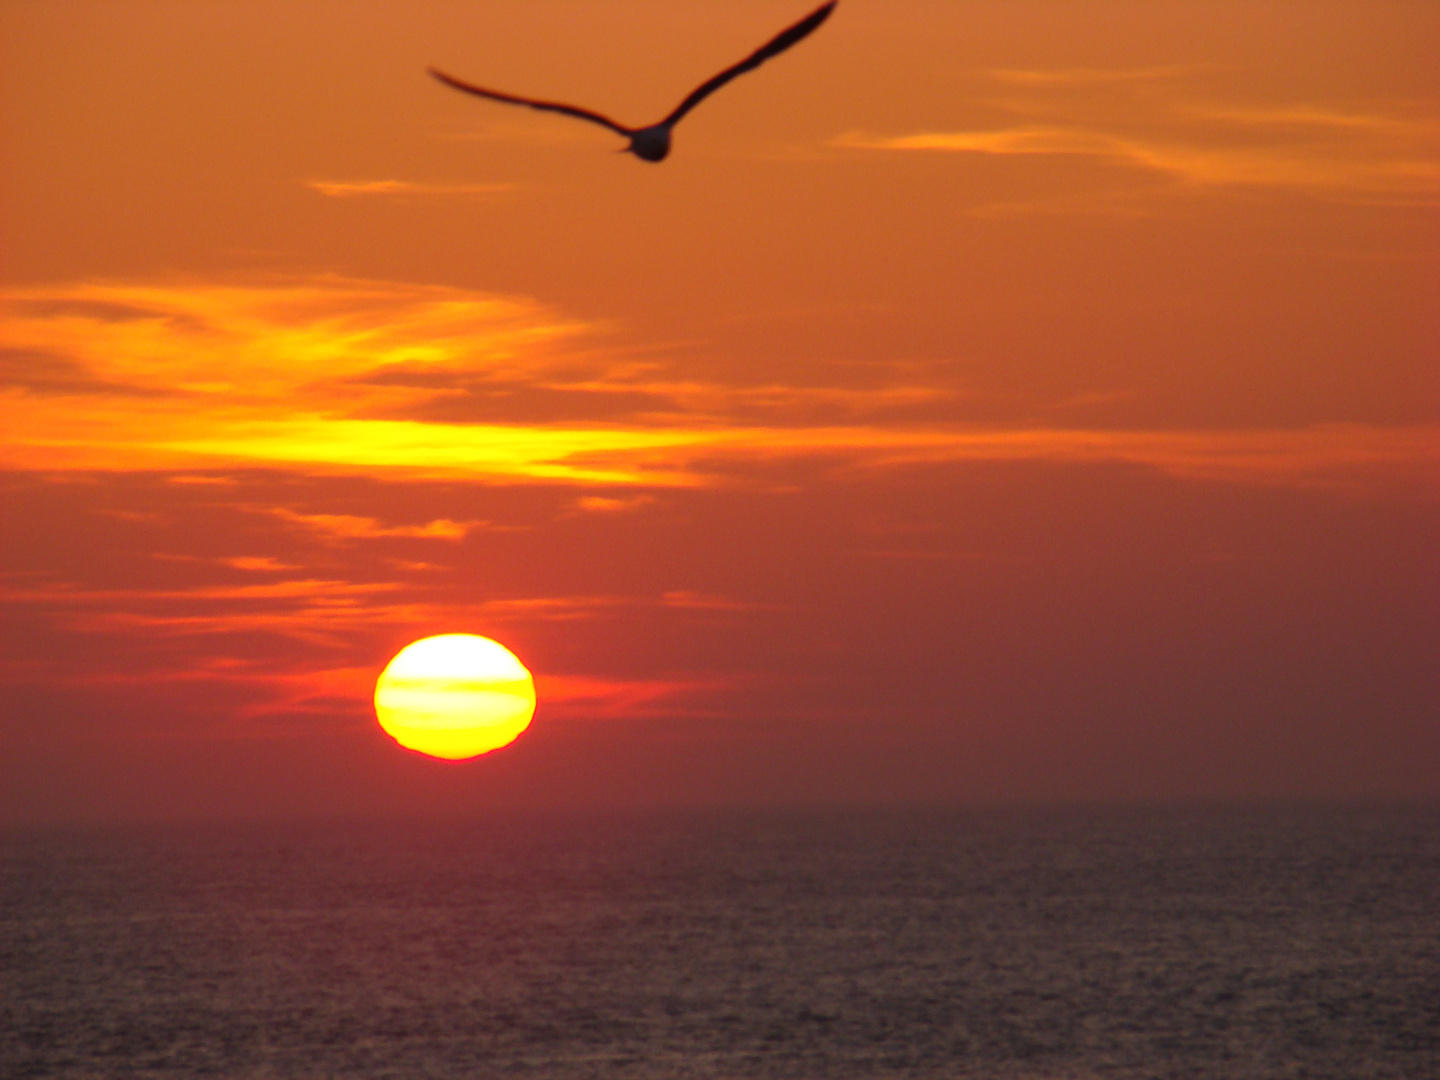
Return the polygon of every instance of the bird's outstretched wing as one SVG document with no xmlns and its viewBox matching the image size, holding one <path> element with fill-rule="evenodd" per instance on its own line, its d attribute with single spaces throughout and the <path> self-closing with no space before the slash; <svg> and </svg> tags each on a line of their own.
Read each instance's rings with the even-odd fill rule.
<svg viewBox="0 0 1440 1080">
<path fill-rule="evenodd" d="M 800 21 L 780 33 L 745 59 L 717 74 L 690 93 L 661 123 L 672 126 L 709 95 L 736 77 L 757 67 L 768 59 L 784 51 L 807 36 L 829 17 L 838 0 L 830 0 Z"/>
<path fill-rule="evenodd" d="M 459 80 L 431 66 L 427 71 L 436 79 L 458 90 L 501 102 L 522 105 L 538 110 L 558 113 L 593 122 L 604 126 L 625 137 L 633 136 L 634 131 L 601 114 L 572 105 L 525 98 L 479 87 Z"/>
</svg>

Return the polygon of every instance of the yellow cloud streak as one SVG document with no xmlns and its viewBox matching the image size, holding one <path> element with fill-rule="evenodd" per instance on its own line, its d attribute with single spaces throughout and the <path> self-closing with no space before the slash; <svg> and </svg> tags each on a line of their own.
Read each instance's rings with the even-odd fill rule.
<svg viewBox="0 0 1440 1080">
<path fill-rule="evenodd" d="M 684 433 L 654 432 L 638 429 L 574 429 L 504 425 L 449 425 L 408 421 L 362 420 L 318 418 L 285 422 L 251 422 L 220 435 L 178 441 L 152 449 L 194 460 L 202 457 L 218 464 L 276 464 L 329 467 L 345 471 L 369 472 L 386 471 L 439 476 L 560 481 L 584 484 L 634 484 L 667 485 L 695 481 L 634 459 L 633 455 L 689 441 Z M 577 459 L 596 454 L 624 455 L 632 458 L 621 467 L 601 468 L 575 463 Z"/>
<path fill-rule="evenodd" d="M 560 481 L 584 485 L 639 484 L 666 486 L 695 483 L 697 479 L 676 473 L 662 463 L 648 464 L 635 455 L 707 440 L 707 433 L 658 432 L 641 429 L 591 429 L 485 424 L 461 425 L 316 416 L 278 421 L 130 406 L 126 411 L 80 406 L 60 416 L 26 408 L 21 400 L 0 400 L 0 421 L 7 427 L 7 443 L 0 451 L 0 466 L 13 469 L 118 471 L 270 466 L 284 466 L 308 471 L 469 478 L 496 481 Z M 614 467 L 584 466 L 574 460 L 596 454 L 610 455 L 617 463 Z"/>
<path fill-rule="evenodd" d="M 687 396 L 720 413 L 673 411 L 623 423 L 454 423 L 403 417 L 456 392 L 455 380 L 500 380 L 506 388 L 543 387 L 568 359 L 555 347 L 587 329 L 531 302 L 436 287 L 326 278 L 283 285 L 70 286 L 9 292 L 0 345 L 18 355 L 41 355 L 94 378 L 76 380 L 71 390 L 11 388 L 0 392 L 0 467 L 35 470 L 179 470 L 264 466 L 311 472 L 585 485 L 694 486 L 713 482 L 716 468 L 767 459 L 829 456 L 859 467 L 934 461 L 1123 461 L 1196 477 L 1286 482 L 1359 466 L 1435 466 L 1439 443 L 1432 429 L 1379 429 L 1355 425 L 1272 431 L 1101 431 L 1052 428 L 990 429 L 915 423 L 790 426 L 743 421 L 722 411 L 755 393 L 783 406 L 784 388 L 733 389 L 686 382 Z M 309 523 L 337 534 L 451 536 L 476 523 L 439 522 L 390 528 L 359 520 Z M 603 378 L 565 384 L 571 393 L 612 393 L 618 384 Z M 893 399 L 893 388 L 873 392 L 882 404 Z M 1047 135 L 1035 145 L 1063 145 Z"/>
<path fill-rule="evenodd" d="M 580 455 L 645 450 L 673 441 L 654 432 L 514 425 L 461 425 L 375 418 L 444 392 L 383 382 L 388 373 L 533 377 L 545 364 L 547 347 L 584 329 L 531 303 L 440 288 L 332 278 L 281 286 L 142 286 L 86 285 L 10 292 L 0 344 L 17 353 L 57 357 L 128 393 L 7 393 L 0 397 L 0 421 L 8 431 L 0 466 L 34 469 L 162 469 L 269 464 L 362 472 L 402 470 L 496 478 L 558 480 L 596 484 L 636 482 L 634 472 L 578 467 L 565 462 Z"/>
</svg>

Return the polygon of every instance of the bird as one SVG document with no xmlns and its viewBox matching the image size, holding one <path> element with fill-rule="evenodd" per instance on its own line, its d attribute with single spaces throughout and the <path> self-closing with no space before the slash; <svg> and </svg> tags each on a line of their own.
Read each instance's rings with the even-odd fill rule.
<svg viewBox="0 0 1440 1080">
<path fill-rule="evenodd" d="M 784 30 L 744 59 L 720 72 L 695 88 L 672 112 L 659 122 L 640 128 L 627 127 L 600 113 L 573 105 L 518 96 L 480 87 L 463 81 L 433 67 L 427 69 L 429 74 L 441 82 L 457 90 L 500 102 L 526 106 L 537 110 L 558 113 L 599 124 L 630 140 L 620 152 L 629 152 L 645 162 L 660 163 L 670 152 L 672 130 L 679 121 L 707 97 L 738 76 L 752 70 L 800 41 L 814 31 L 830 16 L 839 0 L 830 0 L 793 25 Z"/>
</svg>

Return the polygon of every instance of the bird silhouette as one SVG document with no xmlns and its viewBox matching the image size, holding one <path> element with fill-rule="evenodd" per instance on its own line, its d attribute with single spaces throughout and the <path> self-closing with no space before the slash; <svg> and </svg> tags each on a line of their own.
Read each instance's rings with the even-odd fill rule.
<svg viewBox="0 0 1440 1080">
<path fill-rule="evenodd" d="M 786 50 L 810 34 L 830 15 L 838 0 L 830 0 L 801 20 L 783 31 L 744 59 L 719 73 L 697 87 L 668 115 L 657 123 L 641 128 L 627 127 L 600 113 L 571 105 L 517 96 L 469 84 L 432 67 L 427 70 L 436 79 L 458 90 L 500 102 L 527 106 L 537 110 L 558 113 L 599 124 L 629 139 L 629 145 L 621 152 L 631 152 L 644 161 L 659 163 L 670 151 L 672 129 L 687 114 L 708 96 L 738 76 L 755 68 L 768 59 Z"/>
</svg>

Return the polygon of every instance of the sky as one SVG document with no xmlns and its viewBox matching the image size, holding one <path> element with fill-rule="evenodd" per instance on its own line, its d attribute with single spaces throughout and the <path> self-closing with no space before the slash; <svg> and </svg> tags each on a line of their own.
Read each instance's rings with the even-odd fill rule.
<svg viewBox="0 0 1440 1080">
<path fill-rule="evenodd" d="M 465 80 L 653 123 L 696 85 L 808 11 L 806 0 L 354 0 L 10 0 L 0 18 L 0 607 L 0 819 L 16 822 L 463 812 L 524 807 L 1440 798 L 1440 131 L 1440 8 L 1428 0 L 844 0 L 814 36 L 712 96 L 683 121 L 663 165 L 640 163 L 604 128 L 460 95 L 424 75 L 431 63 Z M 513 746 L 467 762 L 439 762 L 398 748 L 374 722 L 374 679 L 405 643 L 454 631 L 498 639 L 533 671 L 539 702 L 532 727 Z"/>
</svg>

